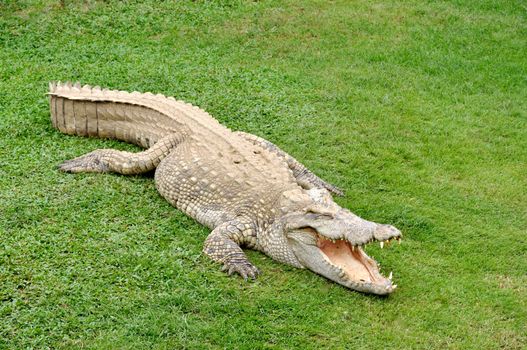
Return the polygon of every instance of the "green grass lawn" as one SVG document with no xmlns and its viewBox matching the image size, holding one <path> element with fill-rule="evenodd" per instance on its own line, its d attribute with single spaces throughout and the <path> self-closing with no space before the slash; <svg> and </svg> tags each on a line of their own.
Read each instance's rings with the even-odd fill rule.
<svg viewBox="0 0 527 350">
<path fill-rule="evenodd" d="M 242 2 L 72 1 L 0 1 L 0 349 L 155 349 L 194 348 L 285 349 L 525 349 L 527 342 L 527 6 L 522 0 L 440 1 L 285 1 Z M 114 141 L 67 136 L 52 128 L 46 94 L 49 80 L 72 80 L 111 88 L 165 93 L 201 106 L 227 126 L 259 135 L 279 145 L 323 178 L 343 188 L 347 194 L 336 201 L 366 219 L 393 224 L 404 232 L 403 244 L 382 250 L 377 245 L 366 250 L 382 263 L 384 273 L 393 270 L 398 290 L 387 298 L 355 293 L 312 273 L 287 267 L 253 251 L 247 255 L 264 273 L 255 283 L 227 277 L 200 252 L 208 230 L 170 206 L 156 191 L 152 177 L 59 173 L 56 164 L 97 148 L 110 147 L 135 151 L 139 148 Z"/>
</svg>

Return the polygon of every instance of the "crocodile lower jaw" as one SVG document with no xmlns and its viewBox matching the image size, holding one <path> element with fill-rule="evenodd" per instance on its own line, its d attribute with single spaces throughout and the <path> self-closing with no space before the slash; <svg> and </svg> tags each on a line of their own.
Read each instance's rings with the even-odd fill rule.
<svg viewBox="0 0 527 350">
<path fill-rule="evenodd" d="M 356 289 L 362 289 L 361 286 L 369 290 L 373 288 L 378 290 L 380 294 L 388 294 L 394 291 L 398 286 L 392 283 L 392 272 L 388 278 L 381 275 L 378 264 L 364 252 L 363 246 L 354 246 L 349 241 L 343 240 L 332 240 L 324 238 L 323 236 L 317 235 L 317 244 L 327 262 L 334 268 L 338 270 L 339 277 L 347 281 Z"/>
</svg>

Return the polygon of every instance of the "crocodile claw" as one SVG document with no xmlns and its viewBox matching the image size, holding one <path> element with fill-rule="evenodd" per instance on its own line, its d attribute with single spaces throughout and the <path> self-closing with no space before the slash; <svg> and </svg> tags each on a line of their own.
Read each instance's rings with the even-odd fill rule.
<svg viewBox="0 0 527 350">
<path fill-rule="evenodd" d="M 246 262 L 241 263 L 225 263 L 221 270 L 226 273 L 230 276 L 237 272 L 246 282 L 250 278 L 254 280 L 261 274 L 260 270 L 250 263 Z"/>
</svg>

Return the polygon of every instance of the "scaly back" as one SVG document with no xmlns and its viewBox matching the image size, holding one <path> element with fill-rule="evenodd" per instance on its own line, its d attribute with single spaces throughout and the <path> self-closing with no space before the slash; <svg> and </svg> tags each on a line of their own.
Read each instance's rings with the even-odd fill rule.
<svg viewBox="0 0 527 350">
<path fill-rule="evenodd" d="M 135 144 L 148 149 L 163 137 L 169 134 L 178 134 L 192 148 L 188 151 L 196 158 L 203 157 L 218 164 L 222 163 L 227 173 L 232 174 L 233 178 L 246 178 L 257 182 L 268 181 L 272 182 L 293 183 L 292 173 L 280 156 L 248 141 L 221 124 L 205 111 L 188 103 L 158 94 L 119 91 L 68 83 L 50 83 L 50 102 L 52 125 L 62 132 L 82 136 L 91 136 L 103 138 L 112 138 Z"/>
</svg>

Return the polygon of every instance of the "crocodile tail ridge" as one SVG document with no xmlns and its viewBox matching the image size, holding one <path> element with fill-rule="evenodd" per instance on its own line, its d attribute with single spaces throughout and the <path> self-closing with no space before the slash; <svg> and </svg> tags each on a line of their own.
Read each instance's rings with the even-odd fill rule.
<svg viewBox="0 0 527 350">
<path fill-rule="evenodd" d="M 171 133 L 188 133 L 192 126 L 202 124 L 218 123 L 208 113 L 192 105 L 161 94 L 143 93 L 104 89 L 98 86 L 82 85 L 78 82 L 58 82 L 49 82 L 49 94 L 52 125 L 63 133 L 73 135 L 117 139 L 148 148 L 164 136 Z"/>
</svg>

